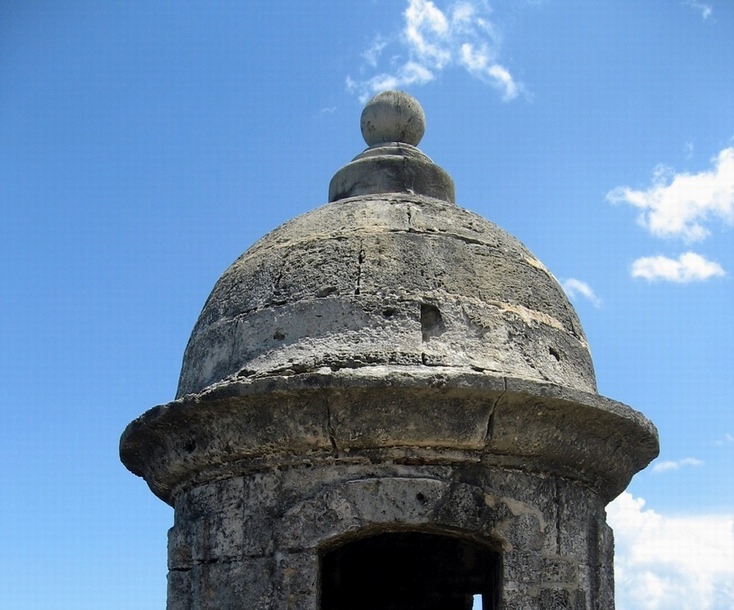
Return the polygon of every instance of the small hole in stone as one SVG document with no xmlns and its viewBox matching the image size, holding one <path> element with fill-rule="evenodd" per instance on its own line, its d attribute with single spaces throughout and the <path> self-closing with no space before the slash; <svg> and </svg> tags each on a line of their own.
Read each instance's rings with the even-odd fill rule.
<svg viewBox="0 0 734 610">
<path fill-rule="evenodd" d="M 558 352 L 552 347 L 550 347 L 549 350 L 550 355 L 560 362 L 560 356 Z"/>
<path fill-rule="evenodd" d="M 273 339 L 276 340 L 280 341 L 284 339 L 285 337 L 285 335 L 281 332 L 278 330 L 277 329 L 273 335 Z"/>
<path fill-rule="evenodd" d="M 395 309 L 389 308 L 382 311 L 382 315 L 386 318 L 390 318 L 396 313 Z"/>
<path fill-rule="evenodd" d="M 419 503 L 423 504 L 426 502 L 426 498 L 424 494 L 422 493 L 417 493 L 416 495 L 416 499 Z"/>
<path fill-rule="evenodd" d="M 440 335 L 445 328 L 440 310 L 435 306 L 430 304 L 422 303 L 421 306 L 421 324 L 423 341 L 428 341 L 433 336 Z"/>
<path fill-rule="evenodd" d="M 189 453 L 193 452 L 196 448 L 197 447 L 196 440 L 194 439 L 190 439 L 184 446 L 185 451 L 189 452 Z"/>
</svg>

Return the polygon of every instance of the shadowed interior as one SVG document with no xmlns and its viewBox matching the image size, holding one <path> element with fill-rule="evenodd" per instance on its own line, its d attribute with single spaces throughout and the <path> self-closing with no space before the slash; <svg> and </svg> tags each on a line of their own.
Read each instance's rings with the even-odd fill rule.
<svg viewBox="0 0 734 610">
<path fill-rule="evenodd" d="M 500 575 L 501 558 L 500 554 L 475 542 L 456 537 L 416 532 L 382 534 L 348 543 L 323 555 L 321 565 L 322 610 L 472 610 L 475 595 L 481 595 L 483 610 L 499 608 Z"/>
</svg>

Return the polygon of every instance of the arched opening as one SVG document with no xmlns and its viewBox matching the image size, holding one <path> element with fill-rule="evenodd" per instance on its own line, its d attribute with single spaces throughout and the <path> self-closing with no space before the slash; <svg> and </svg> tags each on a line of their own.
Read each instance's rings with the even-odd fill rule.
<svg viewBox="0 0 734 610">
<path fill-rule="evenodd" d="M 501 571 L 501 554 L 473 541 L 451 536 L 418 532 L 395 532 L 381 534 L 347 543 L 324 554 L 321 558 L 321 610 L 469 610 L 481 604 L 483 610 L 499 608 Z"/>
</svg>

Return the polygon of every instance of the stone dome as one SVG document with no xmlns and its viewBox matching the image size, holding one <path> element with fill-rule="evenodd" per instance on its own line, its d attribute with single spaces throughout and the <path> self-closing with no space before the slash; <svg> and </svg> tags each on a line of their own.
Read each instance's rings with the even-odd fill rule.
<svg viewBox="0 0 734 610">
<path fill-rule="evenodd" d="M 589 350 L 579 319 L 556 279 L 524 245 L 494 224 L 456 205 L 451 177 L 416 148 L 426 123 L 419 105 L 406 93 L 388 92 L 373 99 L 362 113 L 362 131 L 369 148 L 336 173 L 330 186 L 330 203 L 281 225 L 250 248 L 221 276 L 205 305 L 186 348 L 177 396 L 200 393 L 211 386 L 236 380 L 370 367 L 391 372 L 463 374 L 469 372 L 550 383 L 573 390 L 596 393 L 596 382 Z"/>
<path fill-rule="evenodd" d="M 141 475 L 156 494 L 171 505 L 201 484 L 257 472 L 312 466 L 327 468 L 363 464 L 414 464 L 471 465 L 567 477 L 595 489 L 606 502 L 622 491 L 632 476 L 659 453 L 655 426 L 630 407 L 598 395 L 589 349 L 575 311 L 554 277 L 519 241 L 487 220 L 455 205 L 453 179 L 416 148 L 425 128 L 423 110 L 408 94 L 389 92 L 374 97 L 362 113 L 362 132 L 369 147 L 335 174 L 329 186 L 329 203 L 282 225 L 252 246 L 219 279 L 205 305 L 186 348 L 176 400 L 150 409 L 128 425 L 120 441 L 121 460 L 132 472 Z"/>
</svg>

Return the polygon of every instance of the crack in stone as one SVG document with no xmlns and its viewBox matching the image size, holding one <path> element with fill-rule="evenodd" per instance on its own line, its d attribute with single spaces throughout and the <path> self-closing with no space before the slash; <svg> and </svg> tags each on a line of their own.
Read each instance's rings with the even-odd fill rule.
<svg viewBox="0 0 734 610">
<path fill-rule="evenodd" d="M 359 295 L 361 290 L 362 268 L 365 258 L 365 254 L 364 250 L 363 241 L 360 241 L 360 248 L 358 256 L 358 270 L 355 290 L 354 293 L 355 295 Z"/>
<path fill-rule="evenodd" d="M 560 555 L 561 551 L 561 513 L 560 498 L 558 481 L 555 479 L 555 490 L 554 494 L 555 496 L 554 500 L 556 507 L 556 554 Z"/>
<path fill-rule="evenodd" d="M 332 447 L 333 457 L 338 458 L 339 456 L 339 452 L 336 440 L 335 432 L 332 421 L 332 415 L 328 398 L 325 394 L 324 401 L 326 409 L 326 419 L 328 435 L 330 443 Z"/>
<path fill-rule="evenodd" d="M 485 434 L 485 446 L 488 446 L 494 434 L 495 420 L 497 408 L 500 402 L 507 392 L 507 378 L 503 376 L 503 390 L 500 394 L 494 401 L 491 407 L 487 423 L 487 426 Z"/>
<path fill-rule="evenodd" d="M 280 283 L 282 280 L 283 275 L 285 266 L 285 261 L 283 261 L 280 266 L 274 282 L 273 287 L 274 292 L 275 292 L 279 289 L 280 285 Z"/>
</svg>

